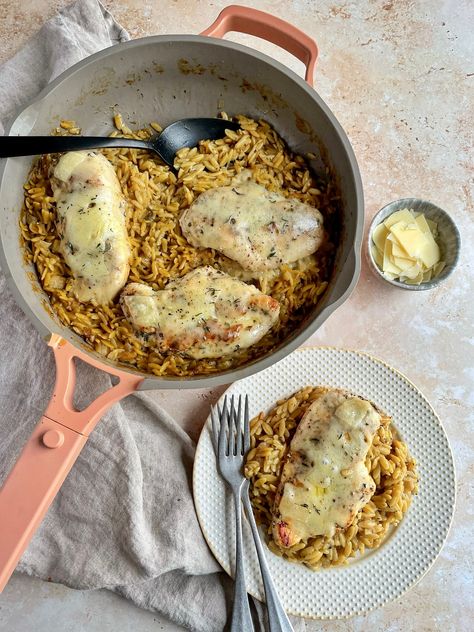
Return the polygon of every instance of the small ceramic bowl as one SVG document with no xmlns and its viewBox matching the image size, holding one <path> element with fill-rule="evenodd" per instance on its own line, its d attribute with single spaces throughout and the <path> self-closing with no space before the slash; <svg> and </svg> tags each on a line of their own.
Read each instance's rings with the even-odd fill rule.
<svg viewBox="0 0 474 632">
<path fill-rule="evenodd" d="M 374 217 L 369 229 L 367 247 L 367 255 L 370 265 L 380 278 L 393 286 L 406 290 L 419 291 L 432 289 L 444 281 L 454 270 L 458 262 L 460 250 L 460 234 L 452 218 L 443 210 L 430 202 L 415 198 L 405 198 L 390 203 L 381 209 Z M 426 218 L 436 222 L 438 229 L 438 236 L 436 240 L 440 249 L 441 260 L 446 264 L 440 275 L 426 282 L 416 285 L 412 285 L 396 280 L 392 280 L 386 277 L 376 263 L 372 254 L 372 236 L 375 228 L 394 212 L 406 208 L 424 214 Z"/>
</svg>

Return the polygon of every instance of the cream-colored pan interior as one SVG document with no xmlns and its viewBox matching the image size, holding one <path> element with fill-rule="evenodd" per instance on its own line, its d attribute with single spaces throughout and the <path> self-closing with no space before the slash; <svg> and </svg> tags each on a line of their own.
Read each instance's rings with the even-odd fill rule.
<svg viewBox="0 0 474 632">
<path fill-rule="evenodd" d="M 314 90 L 292 72 L 268 57 L 238 44 L 197 36 L 156 36 L 117 45 L 88 58 L 62 75 L 15 119 L 8 133 L 12 135 L 46 135 L 64 118 L 75 120 L 86 135 L 106 135 L 113 130 L 112 115 L 118 111 L 132 127 L 145 125 L 154 120 L 166 125 L 180 118 L 216 116 L 223 109 L 230 115 L 241 113 L 270 122 L 293 150 L 301 154 L 312 152 L 318 155 L 311 166 L 319 171 L 325 162 L 329 163 L 337 179 L 343 199 L 343 229 L 335 271 L 325 297 L 290 340 L 270 355 L 238 369 L 211 376 L 191 378 L 162 378 L 147 376 L 141 388 L 195 388 L 227 383 L 254 373 L 276 362 L 298 346 L 318 328 L 336 307 L 344 301 L 357 281 L 360 264 L 360 247 L 363 225 L 363 203 L 361 181 L 356 161 L 346 135 L 328 108 Z M 20 246 L 18 220 L 22 202 L 23 188 L 31 163 L 31 158 L 14 158 L 3 161 L 0 194 L 1 266 L 7 275 L 18 302 L 45 338 L 52 332 L 59 334 L 77 346 L 86 347 L 82 340 L 58 321 L 47 307 L 47 296 L 42 292 L 31 267 L 25 264 Z M 100 356 L 105 366 L 109 362 Z"/>
</svg>

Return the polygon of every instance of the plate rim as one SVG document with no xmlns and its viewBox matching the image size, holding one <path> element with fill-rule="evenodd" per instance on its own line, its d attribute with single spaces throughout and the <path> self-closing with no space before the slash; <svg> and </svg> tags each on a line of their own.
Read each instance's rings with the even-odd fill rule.
<svg viewBox="0 0 474 632">
<path fill-rule="evenodd" d="M 446 443 L 453 475 L 453 502 L 449 505 L 450 515 L 449 522 L 443 539 L 436 553 L 419 576 L 409 584 L 399 593 L 386 599 L 383 604 L 376 605 L 359 610 L 354 610 L 350 614 L 338 615 L 325 615 L 317 614 L 303 615 L 290 609 L 285 609 L 288 614 L 307 620 L 346 620 L 372 612 L 399 599 L 417 585 L 426 575 L 430 571 L 440 555 L 450 534 L 456 509 L 457 497 L 457 477 L 456 464 L 453 451 L 448 434 L 439 416 L 421 389 L 409 378 L 402 372 L 381 359 L 368 352 L 331 345 L 306 345 L 299 348 L 272 366 L 276 366 L 294 354 L 304 352 L 325 350 L 358 355 L 367 358 L 372 361 L 383 366 L 400 377 L 412 387 L 423 399 L 436 419 L 446 439 Z M 215 559 L 228 576 L 233 579 L 230 566 L 225 565 L 215 551 L 210 537 L 203 523 L 196 492 L 196 472 L 198 459 L 203 449 L 203 443 L 202 438 L 210 423 L 210 412 L 203 424 L 196 447 L 193 465 L 193 478 L 192 483 L 193 499 L 197 517 L 204 538 Z M 227 385 L 216 403 L 221 402 L 226 395 L 228 390 L 241 380 L 238 380 Z M 264 603 L 254 592 L 247 591 L 252 597 Z M 257 374 L 244 379 L 254 379 Z"/>
</svg>

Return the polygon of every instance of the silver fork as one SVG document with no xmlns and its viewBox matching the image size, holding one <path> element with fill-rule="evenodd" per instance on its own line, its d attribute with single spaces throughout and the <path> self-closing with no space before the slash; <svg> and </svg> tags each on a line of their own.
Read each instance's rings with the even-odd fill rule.
<svg viewBox="0 0 474 632">
<path fill-rule="evenodd" d="M 216 451 L 218 467 L 222 477 L 232 491 L 234 500 L 236 521 L 236 560 L 233 610 L 231 624 L 231 632 L 250 632 L 254 630 L 246 587 L 243 560 L 242 525 L 241 500 L 241 490 L 245 480 L 241 472 L 243 461 L 243 438 L 240 428 L 234 429 L 235 414 L 234 399 L 232 395 L 230 409 L 227 408 L 227 396 L 224 400 L 222 413 L 218 408 L 220 425 L 218 433 L 218 442 L 214 441 L 214 446 L 219 446 Z M 217 425 L 213 409 L 211 409 L 214 438 L 217 434 Z M 239 399 L 239 408 L 242 403 Z"/>
<path fill-rule="evenodd" d="M 232 478 L 235 482 L 235 489 L 240 489 L 238 493 L 244 506 L 246 514 L 250 524 L 258 556 L 265 593 L 268 616 L 268 620 L 270 632 L 294 632 L 291 624 L 280 601 L 270 573 L 251 505 L 249 494 L 249 481 L 243 476 L 243 467 L 246 454 L 250 448 L 249 411 L 248 397 L 246 394 L 245 398 L 243 432 L 242 428 L 242 399 L 239 395 L 237 411 L 235 408 L 233 395 L 231 400 L 230 415 L 227 411 L 227 398 L 225 398 L 222 413 L 218 407 L 220 429 L 217 425 L 214 412 L 211 408 L 211 414 L 213 433 L 213 439 L 219 467 L 224 480 L 228 481 L 222 472 L 222 463 L 228 459 L 223 449 L 225 445 L 225 438 L 226 426 L 230 434 L 237 434 L 237 443 L 235 453 L 232 458 L 233 466 Z M 240 503 L 235 499 L 236 515 L 240 513 Z M 228 423 L 221 422 L 225 416 Z M 246 590 L 244 585 L 244 592 L 247 604 Z M 247 628 L 239 628 L 244 631 Z"/>
</svg>

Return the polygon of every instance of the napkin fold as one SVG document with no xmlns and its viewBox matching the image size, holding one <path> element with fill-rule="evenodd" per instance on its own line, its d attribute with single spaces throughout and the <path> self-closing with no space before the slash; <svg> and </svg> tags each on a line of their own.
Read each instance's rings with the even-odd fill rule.
<svg viewBox="0 0 474 632">
<path fill-rule="evenodd" d="M 130 36 L 96 0 L 80 0 L 60 11 L 41 28 L 16 55 L 4 64 L 0 69 L 2 81 L 0 85 L 0 133 L 3 133 L 2 125 L 24 105 L 34 98 L 47 84 L 68 68 L 91 54 L 117 43 L 129 40 Z"/>
<path fill-rule="evenodd" d="M 107 588 L 122 595 L 141 607 L 160 612 L 184 627 L 201 632 L 217 632 L 224 629 L 231 606 L 232 584 L 213 558 L 202 536 L 194 509 L 191 488 L 192 466 L 195 449 L 193 441 L 172 417 L 159 406 L 157 392 L 141 392 L 128 397 L 108 411 L 94 430 L 20 562 L 19 571 L 79 589 Z M 94 52 L 129 39 L 129 35 L 96 0 L 79 0 L 58 13 L 11 59 L 0 68 L 0 131 L 12 116 L 62 71 Z M 55 367 L 52 353 L 15 302 L 0 271 L 0 412 L 0 485 L 13 465 L 22 447 L 45 409 L 54 384 Z M 76 401 L 88 402 L 112 385 L 109 375 L 79 363 Z M 257 606 L 260 623 L 263 609 Z"/>
<path fill-rule="evenodd" d="M 222 630 L 227 617 L 226 581 L 203 539 L 195 513 L 191 491 L 192 466 L 195 447 L 189 436 L 157 403 L 157 393 L 149 392 L 130 396 L 107 412 L 92 434 L 20 562 L 19 571 L 81 589 L 108 588 L 122 594 L 139 606 L 161 612 L 179 624 L 202 632 Z M 90 54 L 129 38 L 127 33 L 96 0 L 81 0 L 59 12 L 10 60 L 0 68 L 0 123 L 6 126 L 10 118 L 61 72 Z M 45 408 L 54 385 L 55 369 L 53 355 L 11 296 L 2 273 L 0 279 L 0 407 L 2 414 L 0 429 L 0 482 L 4 480 Z M 90 400 L 111 386 L 110 376 L 85 365 L 78 365 L 77 401 Z"/>
</svg>

